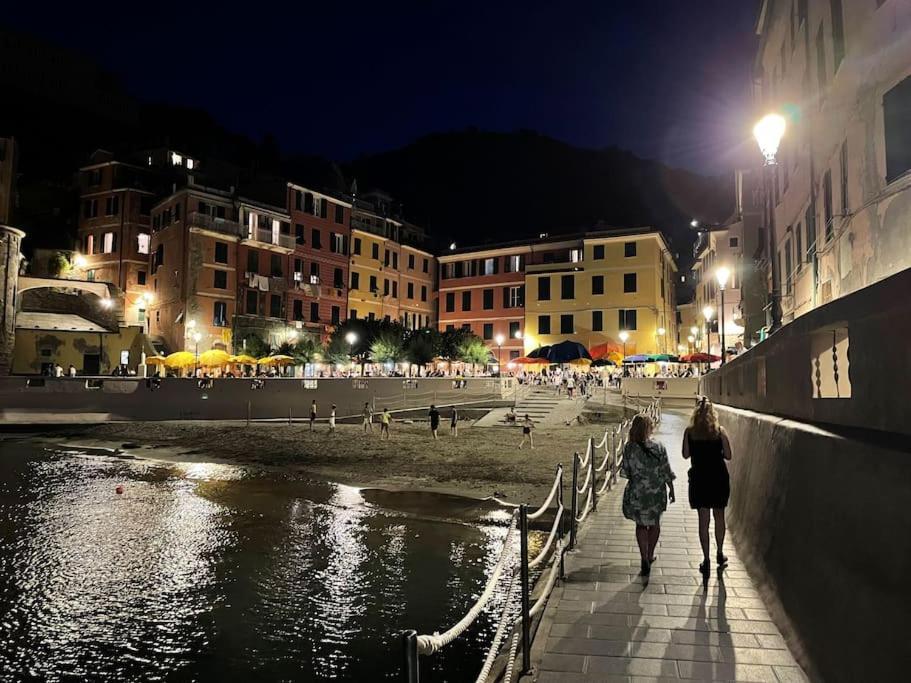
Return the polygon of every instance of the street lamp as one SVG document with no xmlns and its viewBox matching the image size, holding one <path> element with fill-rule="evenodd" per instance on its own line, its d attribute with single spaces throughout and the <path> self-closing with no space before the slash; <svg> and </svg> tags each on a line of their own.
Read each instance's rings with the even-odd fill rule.
<svg viewBox="0 0 911 683">
<path fill-rule="evenodd" d="M 627 331 L 624 330 L 619 333 L 619 337 L 623 345 L 623 355 L 625 360 L 626 354 L 626 343 L 629 338 L 629 335 Z"/>
<path fill-rule="evenodd" d="M 725 288 L 730 276 L 730 271 L 726 266 L 721 266 L 716 269 L 715 275 L 719 286 L 720 298 L 720 322 L 721 365 L 725 364 L 726 360 L 725 345 L 725 332 L 724 327 L 725 323 L 724 314 L 724 294 Z"/>
<path fill-rule="evenodd" d="M 76 254 L 74 257 L 74 266 L 78 269 L 84 269 L 87 264 L 87 259 L 81 254 Z"/>
<path fill-rule="evenodd" d="M 710 354 L 711 351 L 710 346 L 710 329 L 709 325 L 714 315 L 714 310 L 712 306 L 706 305 L 702 312 L 705 319 L 706 353 Z"/>
<path fill-rule="evenodd" d="M 198 375 L 199 363 L 199 355 L 198 346 L 200 339 L 201 341 L 202 335 L 198 332 L 196 332 L 191 336 L 195 343 L 195 365 L 194 376 Z"/>
<path fill-rule="evenodd" d="M 497 346 L 497 352 L 498 374 L 502 374 L 501 371 L 501 347 L 505 340 L 504 336 L 501 334 L 497 334 L 495 337 L 495 342 Z"/>
<path fill-rule="evenodd" d="M 662 352 L 666 352 L 666 346 L 665 348 L 664 338 L 667 330 L 663 327 L 657 327 L 657 336 L 661 338 L 661 342 L 660 345 Z"/>
<path fill-rule="evenodd" d="M 695 352 L 695 343 L 696 339 L 695 335 L 692 334 L 687 337 L 687 339 L 691 347 L 691 352 Z"/>
<path fill-rule="evenodd" d="M 352 331 L 348 331 L 345 336 L 345 340 L 349 346 L 349 356 L 352 355 L 353 347 L 358 339 L 358 335 Z M 361 369 L 361 377 L 364 373 L 362 364 Z"/>
<path fill-rule="evenodd" d="M 775 255 L 777 251 L 777 243 L 774 201 L 771 190 L 773 175 L 777 173 L 776 155 L 786 128 L 785 118 L 777 114 L 768 114 L 755 124 L 753 133 L 765 161 L 763 169 L 763 192 L 765 199 L 766 218 L 769 230 L 769 241 L 768 258 L 772 276 L 772 288 L 770 305 L 771 313 L 770 333 L 776 331 L 781 325 L 780 286 L 780 272 L 775 266 Z"/>
</svg>

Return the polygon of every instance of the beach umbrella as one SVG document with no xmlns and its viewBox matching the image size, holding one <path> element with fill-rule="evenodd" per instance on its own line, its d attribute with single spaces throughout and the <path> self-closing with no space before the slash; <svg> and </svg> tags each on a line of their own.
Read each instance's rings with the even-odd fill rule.
<svg viewBox="0 0 911 683">
<path fill-rule="evenodd" d="M 256 358 L 245 354 L 230 356 L 228 362 L 231 363 L 246 365 L 257 365 L 258 362 Z"/>
<path fill-rule="evenodd" d="M 575 366 L 582 366 L 586 367 L 593 364 L 592 360 L 585 358 L 579 358 L 571 361 L 569 364 Z"/>
<path fill-rule="evenodd" d="M 204 352 L 199 356 L 199 365 L 206 367 L 220 367 L 226 365 L 230 359 L 230 354 L 220 349 L 212 349 Z"/>
<path fill-rule="evenodd" d="M 685 355 L 679 358 L 682 362 L 693 363 L 712 363 L 720 360 L 720 357 L 711 354 L 701 353 L 696 353 Z"/>
<path fill-rule="evenodd" d="M 521 365 L 547 365 L 549 362 L 542 358 L 520 357 L 509 362 Z"/>
<path fill-rule="evenodd" d="M 648 355 L 642 354 L 635 354 L 637 355 L 628 356 L 622 360 L 624 364 L 646 363 L 653 361 L 653 357 Z"/>
<path fill-rule="evenodd" d="M 678 358 L 676 355 L 666 354 L 654 354 L 654 360 L 658 362 L 678 362 Z"/>
<path fill-rule="evenodd" d="M 624 357 L 622 353 L 617 351 L 612 351 L 606 356 L 607 360 L 612 362 L 615 365 L 620 365 L 623 361 Z"/>
<path fill-rule="evenodd" d="M 568 340 L 549 347 L 545 357 L 552 363 L 569 363 L 575 360 L 582 359 L 591 361 L 592 359 L 587 349 L 581 343 Z"/>
<path fill-rule="evenodd" d="M 178 351 L 167 356 L 165 360 L 165 365 L 170 368 L 185 368 L 193 366 L 196 364 L 196 358 L 193 353 L 186 351 Z"/>
<path fill-rule="evenodd" d="M 280 354 L 264 357 L 258 361 L 260 365 L 271 365 L 282 366 L 295 364 L 297 361 L 293 357 Z"/>
<path fill-rule="evenodd" d="M 166 365 L 166 358 L 162 356 L 148 356 L 145 361 L 146 365 Z"/>
<path fill-rule="evenodd" d="M 527 357 L 533 359 L 542 359 L 547 360 L 548 356 L 547 355 L 552 347 L 548 346 L 542 346 L 530 352 Z"/>
<path fill-rule="evenodd" d="M 592 346 L 589 350 L 589 354 L 594 361 L 602 358 L 609 358 L 611 354 L 619 354 L 622 358 L 622 344 L 618 344 L 613 342 L 608 342 Z"/>
<path fill-rule="evenodd" d="M 592 362 L 592 367 L 598 367 L 615 366 L 616 364 L 615 362 L 606 358 L 602 357 L 597 359 Z"/>
</svg>

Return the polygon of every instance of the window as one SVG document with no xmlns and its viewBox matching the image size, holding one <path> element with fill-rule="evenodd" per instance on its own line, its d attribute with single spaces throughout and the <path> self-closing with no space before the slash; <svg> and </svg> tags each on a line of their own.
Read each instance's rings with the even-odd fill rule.
<svg viewBox="0 0 911 683">
<path fill-rule="evenodd" d="M 340 306 L 332 306 L 330 310 L 330 321 L 332 325 L 338 325 L 340 322 Z M 338 208 L 342 208 L 337 206 L 337 214 L 338 212 Z"/>
<path fill-rule="evenodd" d="M 493 340 L 493 323 L 483 323 L 483 340 Z"/>
<path fill-rule="evenodd" d="M 392 255 L 392 266 L 394 270 L 398 270 L 398 265 L 399 255 L 397 252 L 393 252 Z"/>
<path fill-rule="evenodd" d="M 883 95 L 884 126 L 886 154 L 886 181 L 891 182 L 903 174 L 911 168 L 911 128 L 907 125 L 911 117 L 911 76 L 909 76 Z"/>
<path fill-rule="evenodd" d="M 103 233 L 102 246 L 102 253 L 112 253 L 116 251 L 117 247 L 117 239 L 116 233 L 112 232 Z"/>
<path fill-rule="evenodd" d="M 540 277 L 538 280 L 538 300 L 541 301 L 550 300 L 551 296 L 550 289 L 550 277 Z"/>
<path fill-rule="evenodd" d="M 807 263 L 811 263 L 816 247 L 816 212 L 815 205 L 811 203 L 806 210 L 805 215 L 805 221 L 807 234 L 806 241 L 806 259 Z"/>
<path fill-rule="evenodd" d="M 88 269 L 86 273 L 86 279 L 89 281 L 94 281 L 95 279 L 95 270 L 93 269 Z"/>
<path fill-rule="evenodd" d="M 349 318 L 352 319 L 357 319 L 358 315 L 358 311 L 355 309 L 350 309 L 349 314 Z"/>
<path fill-rule="evenodd" d="M 637 256 L 637 242 L 624 242 L 624 257 L 628 258 Z"/>
<path fill-rule="evenodd" d="M 573 314 L 562 314 L 560 317 L 560 330 L 561 334 L 572 334 L 574 331 L 574 318 Z"/>
<path fill-rule="evenodd" d="M 310 267 L 310 284 L 320 284 L 320 264 L 317 262 L 311 262 Z"/>
<path fill-rule="evenodd" d="M 311 247 L 314 249 L 321 249 L 321 235 L 320 230 L 314 228 L 311 232 Z"/>
<path fill-rule="evenodd" d="M 394 298 L 398 298 L 398 281 L 393 279 L 392 284 L 392 297 Z"/>
<path fill-rule="evenodd" d="M 227 289 L 227 272 L 222 270 L 214 270 L 214 280 L 213 284 L 214 288 L 219 289 Z"/>
<path fill-rule="evenodd" d="M 353 249 L 353 253 L 356 255 L 361 255 L 362 249 L 362 240 L 359 238 L 354 238 Z"/>
<path fill-rule="evenodd" d="M 305 242 L 305 227 L 300 224 L 295 224 L 295 243 L 298 245 L 303 245 Z"/>
<path fill-rule="evenodd" d="M 596 275 L 592 277 L 592 295 L 600 295 L 604 294 L 604 275 Z"/>
<path fill-rule="evenodd" d="M 259 269 L 259 255 L 257 251 L 253 250 L 248 250 L 247 255 L 247 269 L 246 269 L 248 273 L 258 273 Z"/>
<path fill-rule="evenodd" d="M 424 273 L 428 273 L 429 271 L 429 259 L 425 258 L 423 260 L 423 264 L 422 269 Z"/>
<path fill-rule="evenodd" d="M 379 247 L 378 243 L 373 243 L 372 246 L 372 258 L 375 260 L 379 260 Z"/>
<path fill-rule="evenodd" d="M 446 312 L 455 312 L 455 293 L 451 292 L 447 292 L 445 300 L 445 308 Z"/>
<path fill-rule="evenodd" d="M 359 289 L 359 273 L 352 270 L 351 274 L 350 283 L 351 281 L 350 288 L 355 290 Z"/>
<path fill-rule="evenodd" d="M 816 37 L 816 54 L 817 76 L 817 84 L 820 95 L 822 98 L 827 82 L 827 75 L 825 59 L 825 47 L 823 29 L 822 23 L 820 23 Z"/>
<path fill-rule="evenodd" d="M 408 263 L 407 267 L 410 271 L 415 269 L 415 258 L 414 254 L 408 254 Z"/>
<path fill-rule="evenodd" d="M 101 184 L 102 180 L 102 174 L 100 169 L 92 169 L 90 177 L 90 186 L 97 186 Z"/>
<path fill-rule="evenodd" d="M 388 296 L 390 292 L 390 281 L 386 278 L 384 278 L 383 283 L 384 281 L 383 294 L 384 296 Z"/>
<path fill-rule="evenodd" d="M 283 272 L 281 255 L 277 254 L 270 254 L 270 273 L 272 277 L 283 277 Z"/>
<path fill-rule="evenodd" d="M 258 304 L 259 296 L 257 290 L 248 289 L 246 293 L 246 314 L 258 315 Z"/>
<path fill-rule="evenodd" d="M 732 248 L 737 248 L 739 244 L 739 238 L 737 237 L 733 237 L 729 238 L 729 247 Z"/>
<path fill-rule="evenodd" d="M 445 330 L 447 332 L 451 332 L 455 330 L 455 326 L 452 324 L 447 324 Z"/>
<path fill-rule="evenodd" d="M 831 170 L 827 169 L 823 177 L 824 224 L 825 241 L 827 242 L 833 237 L 833 216 L 832 191 Z"/>
<path fill-rule="evenodd" d="M 497 273 L 496 262 L 497 260 L 494 258 L 485 258 L 482 263 L 483 268 L 481 275 L 493 275 Z"/>
<path fill-rule="evenodd" d="M 833 60 L 834 64 L 833 73 L 837 71 L 845 55 L 845 43 L 843 19 L 843 12 L 841 0 L 829 0 L 831 15 L 831 24 L 833 44 Z"/>
<path fill-rule="evenodd" d="M 796 270 L 800 272 L 803 262 L 802 233 L 803 231 L 802 224 L 798 223 L 795 230 L 795 260 Z"/>
<path fill-rule="evenodd" d="M 538 315 L 538 335 L 551 334 L 551 323 L 549 315 Z"/>
<path fill-rule="evenodd" d="M 583 259 L 583 249 L 571 249 L 569 253 L 570 262 L 575 263 L 580 263 Z"/>
<path fill-rule="evenodd" d="M 505 272 L 521 272 L 523 264 L 521 255 L 513 255 L 505 257 Z"/>
<path fill-rule="evenodd" d="M 840 202 L 842 215 L 848 214 L 848 169 L 847 140 L 842 142 L 840 150 L 840 179 L 841 183 L 840 190 Z"/>
<path fill-rule="evenodd" d="M 414 283 L 412 282 L 408 282 L 406 287 L 407 297 L 409 299 L 413 299 L 414 297 Z"/>
<path fill-rule="evenodd" d="M 421 301 L 426 302 L 427 300 L 427 287 L 422 285 L 421 290 Z"/>
<path fill-rule="evenodd" d="M 512 339 L 517 339 L 520 332 L 520 323 L 517 321 L 513 321 L 509 323 L 509 337 Z"/>
<path fill-rule="evenodd" d="M 635 293 L 637 290 L 637 277 L 636 273 L 625 273 L 624 276 L 624 293 Z"/>
<path fill-rule="evenodd" d="M 377 276 L 371 275 L 369 281 L 370 288 L 369 291 L 374 294 L 378 294 L 378 281 Z"/>
<path fill-rule="evenodd" d="M 137 285 L 146 285 L 147 279 L 147 272 L 142 270 L 137 272 Z"/>
<path fill-rule="evenodd" d="M 105 215 L 110 216 L 119 214 L 119 196 L 113 196 L 107 198 L 105 202 Z"/>
<path fill-rule="evenodd" d="M 334 213 L 334 219 L 335 223 L 340 224 L 344 224 L 344 207 L 336 203 Z"/>
<path fill-rule="evenodd" d="M 174 212 L 174 219 L 175 221 L 179 221 L 181 216 L 181 204 L 177 203 L 179 204 L 175 204 L 173 208 Z"/>
<path fill-rule="evenodd" d="M 637 328 L 637 311 L 634 309 L 620 309 L 618 312 L 618 326 L 621 331 L 635 331 Z"/>
<path fill-rule="evenodd" d="M 471 291 L 466 291 L 462 293 L 462 311 L 471 311 Z"/>
<path fill-rule="evenodd" d="M 494 307 L 494 289 L 483 289 L 483 310 L 492 310 Z"/>
<path fill-rule="evenodd" d="M 151 213 L 151 209 L 154 203 L 154 197 L 150 195 L 143 195 L 140 199 L 139 214 L 143 216 L 149 216 Z"/>
<path fill-rule="evenodd" d="M 385 248 L 384 253 L 384 267 L 390 265 L 390 250 Z"/>
<path fill-rule="evenodd" d="M 227 306 L 226 302 L 216 301 L 213 306 L 213 325 L 216 327 L 228 327 L 227 318 Z"/>
<path fill-rule="evenodd" d="M 330 251 L 333 253 L 346 254 L 345 235 L 334 233 L 330 233 Z"/>
<path fill-rule="evenodd" d="M 344 288 L 344 278 L 343 269 L 339 268 L 335 268 L 334 270 L 333 285 L 336 289 L 340 289 Z"/>
<path fill-rule="evenodd" d="M 524 306 L 524 286 L 513 286 L 504 289 L 505 299 L 504 308 L 520 308 Z"/>
<path fill-rule="evenodd" d="M 281 317 L 281 308 L 282 296 L 274 294 L 270 296 L 270 317 L 277 318 Z"/>
<path fill-rule="evenodd" d="M 143 254 L 149 254 L 150 244 L 150 235 L 146 233 L 138 233 L 137 238 L 137 249 L 138 253 Z"/>
<path fill-rule="evenodd" d="M 299 299 L 294 299 L 292 306 L 292 314 L 293 320 L 299 321 L 303 321 L 303 301 Z"/>
<path fill-rule="evenodd" d="M 310 302 L 310 321 L 314 322 L 318 322 L 320 319 L 319 310 L 319 306 L 318 302 Z"/>
<path fill-rule="evenodd" d="M 561 278 L 561 298 L 564 300 L 569 300 L 574 299 L 574 285 L 575 275 L 563 275 Z"/>
<path fill-rule="evenodd" d="M 156 249 L 152 264 L 153 270 L 157 269 L 157 267 L 164 264 L 164 257 L 165 253 L 163 244 L 159 244 Z"/>
<path fill-rule="evenodd" d="M 214 247 L 214 259 L 215 263 L 226 264 L 228 263 L 228 247 L 227 243 L 220 242 L 216 241 Z"/>
<path fill-rule="evenodd" d="M 603 312 L 599 310 L 592 311 L 592 331 L 603 331 Z"/>
<path fill-rule="evenodd" d="M 593 245 L 593 260 L 604 260 L 605 256 L 605 247 L 602 243 L 602 245 Z"/>
<path fill-rule="evenodd" d="M 86 200 L 83 205 L 83 218 L 92 218 L 97 217 L 97 199 L 92 199 L 90 200 Z"/>
</svg>

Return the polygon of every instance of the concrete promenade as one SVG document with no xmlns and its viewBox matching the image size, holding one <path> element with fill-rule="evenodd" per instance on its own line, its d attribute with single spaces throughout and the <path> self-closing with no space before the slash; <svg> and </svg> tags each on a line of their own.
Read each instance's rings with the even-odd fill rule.
<svg viewBox="0 0 911 683">
<path fill-rule="evenodd" d="M 712 574 L 706 587 L 697 568 L 702 558 L 698 537 L 697 517 L 687 504 L 687 462 L 681 457 L 680 448 L 687 417 L 680 411 L 665 411 L 657 436 L 667 447 L 676 480 L 677 502 L 664 514 L 656 561 L 647 580 L 638 576 L 640 561 L 632 523 L 621 515 L 622 485 L 601 499 L 597 512 L 586 520 L 576 550 L 567 555 L 567 581 L 556 587 L 548 605 L 533 647 L 534 679 L 541 682 L 678 680 L 682 679 L 787 682 L 808 680 L 796 663 L 737 555 L 730 533 L 724 547 L 730 565 L 720 575 L 714 562 L 715 546 L 712 535 Z"/>
</svg>

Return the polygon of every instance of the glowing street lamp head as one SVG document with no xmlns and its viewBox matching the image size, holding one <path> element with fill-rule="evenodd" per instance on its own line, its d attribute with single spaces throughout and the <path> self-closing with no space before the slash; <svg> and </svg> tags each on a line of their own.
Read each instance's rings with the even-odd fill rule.
<svg viewBox="0 0 911 683">
<path fill-rule="evenodd" d="M 199 332 L 197 332 L 192 335 L 192 339 L 197 343 L 201 340 L 202 336 Z"/>
<path fill-rule="evenodd" d="M 517 330 L 514 336 L 515 336 L 516 339 L 522 339 L 523 337 L 521 330 Z"/>
<path fill-rule="evenodd" d="M 626 342 L 629 338 L 629 333 L 626 331 L 622 331 L 619 333 L 619 337 L 621 341 L 621 342 L 626 343 Z"/>
<path fill-rule="evenodd" d="M 695 338 L 696 339 L 694 335 L 689 335 L 687 338 L 688 342 L 692 344 L 693 343 L 695 342 Z"/>
<path fill-rule="evenodd" d="M 753 130 L 753 134 L 758 144 L 767 164 L 774 164 L 781 139 L 785 133 L 786 123 L 784 118 L 777 114 L 768 114 L 755 124 Z"/>
<path fill-rule="evenodd" d="M 351 345 L 355 344 L 357 342 L 358 338 L 357 334 L 351 331 L 346 334 L 345 339 L 348 344 Z"/>
<path fill-rule="evenodd" d="M 698 228 L 700 224 L 698 220 L 694 218 L 690 222 L 690 226 L 693 228 Z"/>
<path fill-rule="evenodd" d="M 196 321 L 195 319 L 192 319 L 188 320 L 187 325 L 188 329 L 193 330 L 196 326 Z"/>
<path fill-rule="evenodd" d="M 113 300 L 109 297 L 103 297 L 100 301 L 101 306 L 106 309 L 112 308 L 113 304 Z"/>
<path fill-rule="evenodd" d="M 457 247 L 457 246 L 456 242 L 451 242 L 449 246 L 450 251 L 454 251 Z"/>
<path fill-rule="evenodd" d="M 503 335 L 501 334 L 497 334 L 495 338 L 495 341 L 498 347 L 503 345 L 505 339 Z"/>
<path fill-rule="evenodd" d="M 692 326 L 690 329 L 691 334 L 694 336 L 698 334 L 699 330 L 700 329 L 696 326 Z"/>
<path fill-rule="evenodd" d="M 706 321 L 710 321 L 714 314 L 714 310 L 712 306 L 705 306 L 702 312 L 706 320 Z"/>
<path fill-rule="evenodd" d="M 146 292 L 142 295 L 142 299 L 144 299 L 147 304 L 151 304 L 154 300 L 154 294 L 150 292 Z"/>
<path fill-rule="evenodd" d="M 730 269 L 724 266 L 721 266 L 716 269 L 715 275 L 720 289 L 724 290 L 730 277 Z"/>
<path fill-rule="evenodd" d="M 81 254 L 76 254 L 74 257 L 74 266 L 79 269 L 85 268 L 87 264 L 87 259 Z"/>
<path fill-rule="evenodd" d="M 664 336 L 666 332 L 666 329 L 663 327 L 659 327 L 657 330 L 658 337 L 659 336 Z"/>
</svg>

